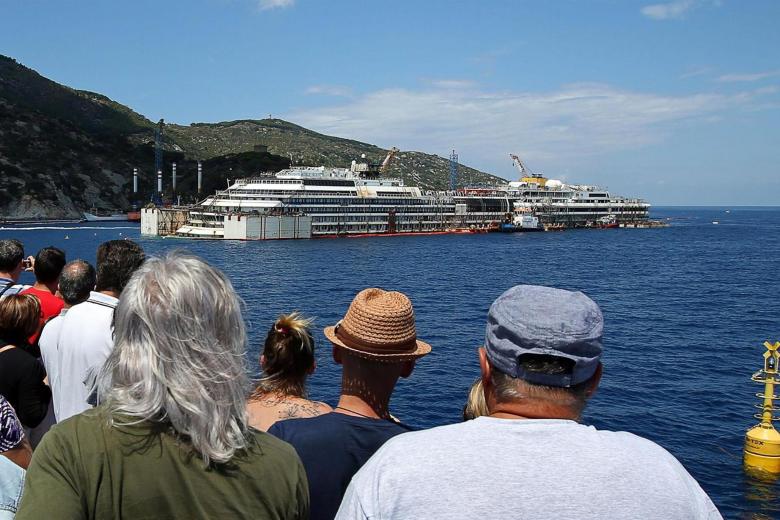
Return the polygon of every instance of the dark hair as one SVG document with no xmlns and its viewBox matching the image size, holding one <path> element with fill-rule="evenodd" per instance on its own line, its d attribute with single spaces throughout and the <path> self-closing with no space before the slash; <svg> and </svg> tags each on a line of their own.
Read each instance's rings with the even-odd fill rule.
<svg viewBox="0 0 780 520">
<path fill-rule="evenodd" d="M 0 337 L 14 345 L 21 347 L 27 344 L 27 338 L 35 333 L 39 327 L 41 318 L 40 303 L 37 297 L 31 294 L 16 294 L 0 299 Z"/>
<path fill-rule="evenodd" d="M 94 267 L 84 260 L 78 259 L 65 265 L 61 273 L 59 283 L 59 291 L 64 301 L 69 305 L 75 305 L 84 301 L 89 297 L 90 291 L 94 289 L 96 280 L 96 275 Z"/>
<path fill-rule="evenodd" d="M 24 249 L 23 245 L 19 240 L 13 239 L 6 239 L 4 240 L 0 240 L 0 272 L 10 272 L 17 268 L 24 256 Z"/>
<path fill-rule="evenodd" d="M 145 259 L 144 250 L 136 243 L 129 240 L 111 240 L 99 245 L 97 252 L 97 270 L 96 291 L 114 291 L 121 293 L 135 270 L 142 265 Z"/>
<path fill-rule="evenodd" d="M 305 397 L 305 379 L 315 363 L 314 350 L 314 340 L 309 330 L 312 320 L 304 318 L 296 312 L 279 317 L 268 332 L 262 354 L 265 358 L 264 371 L 254 395 L 273 392 L 300 397 Z"/>
<path fill-rule="evenodd" d="M 36 280 L 41 283 L 48 283 L 56 281 L 66 263 L 66 257 L 64 251 L 55 247 L 51 246 L 42 249 L 35 255 L 34 271 Z"/>
</svg>

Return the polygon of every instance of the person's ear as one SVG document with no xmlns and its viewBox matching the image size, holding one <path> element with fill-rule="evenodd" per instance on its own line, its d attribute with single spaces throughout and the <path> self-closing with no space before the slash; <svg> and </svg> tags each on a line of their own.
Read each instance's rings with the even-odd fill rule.
<svg viewBox="0 0 780 520">
<path fill-rule="evenodd" d="M 595 393 L 599 385 L 602 376 L 603 370 L 603 366 L 600 362 L 596 370 L 593 375 L 587 382 L 587 386 L 585 392 L 586 398 L 590 399 Z"/>
<path fill-rule="evenodd" d="M 317 365 L 316 359 L 315 359 L 312 364 L 307 373 L 310 375 L 314 373 L 316 369 Z"/>
<path fill-rule="evenodd" d="M 264 354 L 262 354 L 260 358 L 260 364 L 261 368 L 265 369 L 266 365 L 266 358 Z"/>
<path fill-rule="evenodd" d="M 491 378 L 492 368 L 489 361 L 487 357 L 486 349 L 483 346 L 478 349 L 479 360 L 480 364 L 481 376 L 484 388 L 490 387 L 491 383 Z"/>
<path fill-rule="evenodd" d="M 412 373 L 414 369 L 416 362 L 415 360 L 411 360 L 403 362 L 401 368 L 400 377 L 404 378 L 408 378 Z"/>
<path fill-rule="evenodd" d="M 337 365 L 341 365 L 342 363 L 342 354 L 340 348 L 334 345 L 332 348 L 332 354 L 333 360 Z"/>
</svg>

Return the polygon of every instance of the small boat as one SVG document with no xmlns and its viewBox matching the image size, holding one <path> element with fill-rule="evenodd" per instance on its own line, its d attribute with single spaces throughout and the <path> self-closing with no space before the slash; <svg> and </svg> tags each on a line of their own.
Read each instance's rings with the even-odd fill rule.
<svg viewBox="0 0 780 520">
<path fill-rule="evenodd" d="M 89 222 L 116 221 L 127 221 L 129 216 L 125 213 L 107 211 L 103 211 L 93 208 L 88 212 L 83 213 L 85 219 Z"/>
<path fill-rule="evenodd" d="M 619 226 L 615 215 L 606 215 L 599 218 L 597 222 L 598 227 L 605 229 L 612 228 L 618 228 Z"/>
<path fill-rule="evenodd" d="M 712 221 L 712 224 L 717 225 L 719 224 L 719 221 L 715 220 L 717 221 Z"/>
</svg>

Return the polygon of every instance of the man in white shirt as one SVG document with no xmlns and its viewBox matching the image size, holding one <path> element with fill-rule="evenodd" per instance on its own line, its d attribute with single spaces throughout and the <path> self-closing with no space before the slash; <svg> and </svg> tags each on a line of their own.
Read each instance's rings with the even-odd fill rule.
<svg viewBox="0 0 780 520">
<path fill-rule="evenodd" d="M 95 377 L 113 348 L 113 314 L 120 295 L 134 271 L 143 263 L 145 256 L 142 248 L 130 240 L 111 240 L 100 245 L 97 252 L 97 263 L 96 286 L 87 300 L 70 308 L 62 318 L 57 344 L 56 369 L 58 373 L 54 398 L 56 420 L 60 422 L 89 408 L 88 401 L 92 392 Z"/>
<path fill-rule="evenodd" d="M 79 259 L 65 265 L 60 276 L 58 290 L 65 304 L 59 315 L 51 319 L 44 325 L 39 340 L 41 355 L 48 377 L 49 384 L 52 390 L 54 409 L 56 418 L 58 409 L 57 400 L 60 395 L 60 371 L 58 349 L 60 332 L 65 316 L 70 308 L 87 300 L 96 282 L 96 275 L 94 267 L 87 262 Z"/>
<path fill-rule="evenodd" d="M 625 518 L 659 520 L 722 519 L 711 500 L 674 456 L 651 441 L 626 432 L 605 431 L 578 423 L 582 410 L 600 382 L 603 320 L 599 307 L 583 293 L 536 286 L 517 286 L 505 292 L 490 306 L 484 346 L 478 350 L 488 416 L 453 425 L 399 435 L 385 443 L 351 480 L 336 519 L 468 518 L 579 519 Z"/>
<path fill-rule="evenodd" d="M 24 258 L 24 249 L 23 245 L 20 241 L 13 239 L 0 240 L 0 298 L 12 295 L 17 294 L 30 287 L 29 286 L 18 283 L 22 271 L 27 270 L 32 270 L 34 263 L 34 258 L 30 257 Z"/>
</svg>

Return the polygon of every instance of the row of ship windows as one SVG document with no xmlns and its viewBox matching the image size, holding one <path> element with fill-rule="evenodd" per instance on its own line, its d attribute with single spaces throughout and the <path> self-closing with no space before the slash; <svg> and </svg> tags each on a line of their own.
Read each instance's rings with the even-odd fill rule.
<svg viewBox="0 0 780 520">
<path fill-rule="evenodd" d="M 330 205 L 340 207 L 347 209 L 358 208 L 383 208 L 386 210 L 397 205 L 403 207 L 415 207 L 430 208 L 433 210 L 442 208 L 444 205 L 436 205 L 423 202 L 410 201 L 407 199 L 394 199 L 384 198 L 380 201 L 373 202 L 368 200 L 362 201 L 353 200 L 351 201 L 345 201 L 341 199 L 318 198 L 314 199 L 308 198 L 304 200 L 292 198 L 285 202 L 290 205 L 294 205 L 297 207 L 313 207 L 317 205 Z"/>
<path fill-rule="evenodd" d="M 318 215 L 315 222 L 334 222 L 338 223 L 353 222 L 368 222 L 379 221 L 385 222 L 389 219 L 386 217 L 377 219 L 377 216 L 366 216 L 350 215 L 349 217 L 327 216 L 322 216 Z M 451 214 L 439 215 L 418 215 L 396 216 L 396 222 L 439 222 L 462 217 Z M 493 218 L 499 218 L 503 215 L 494 215 Z"/>
</svg>

